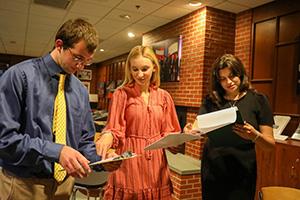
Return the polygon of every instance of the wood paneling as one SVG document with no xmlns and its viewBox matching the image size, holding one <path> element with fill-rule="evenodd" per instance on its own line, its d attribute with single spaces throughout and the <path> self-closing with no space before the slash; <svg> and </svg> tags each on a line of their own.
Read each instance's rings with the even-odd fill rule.
<svg viewBox="0 0 300 200">
<path fill-rule="evenodd" d="M 261 187 L 268 186 L 282 186 L 287 187 L 300 188 L 300 141 L 290 140 L 285 141 L 277 141 L 275 147 L 274 151 L 267 152 L 260 148 L 256 148 L 257 156 L 257 170 L 258 168 L 257 174 L 258 178 L 257 179 L 257 190 L 261 190 Z"/>
<path fill-rule="evenodd" d="M 264 94 L 268 97 L 269 101 L 271 102 L 273 98 L 272 93 L 273 95 L 272 89 L 273 91 L 272 82 L 273 81 L 261 81 L 263 82 L 258 81 L 257 82 L 253 82 L 252 84 L 253 88 L 254 88 L 259 92 L 263 93 Z"/>
<path fill-rule="evenodd" d="M 286 115 L 295 116 L 296 118 L 300 116 L 300 96 L 297 92 L 297 72 L 300 61 L 300 5 L 296 5 L 294 0 L 287 0 L 296 6 L 293 8 L 283 5 L 283 1 L 279 1 L 253 10 L 253 59 L 251 71 L 251 82 L 258 90 L 263 92 L 269 96 L 271 105 L 273 109 L 274 113 L 278 113 Z"/>
<path fill-rule="evenodd" d="M 276 147 L 276 179 L 276 185 L 296 188 L 300 188 L 300 142 L 296 143 L 296 141 L 294 145 L 288 145 L 285 143 L 278 143 Z"/>
<path fill-rule="evenodd" d="M 24 56 L 15 55 L 7 54 L 0 54 L 0 61 L 2 68 L 7 68 L 13 65 L 28 59 L 30 59 L 34 57 Z"/>
<path fill-rule="evenodd" d="M 291 41 L 292 42 L 300 40 L 300 29 L 294 26 L 299 26 L 300 24 L 300 12 L 296 12 L 285 16 L 280 17 L 279 22 L 279 43 L 283 43 Z"/>
<path fill-rule="evenodd" d="M 253 22 L 256 23 L 256 22 L 266 20 L 271 18 L 275 16 L 281 16 L 292 12 L 299 11 L 300 7 L 300 5 L 299 0 L 277 0 L 270 3 L 254 9 L 253 14 Z"/>
<path fill-rule="evenodd" d="M 254 25 L 255 26 L 254 41 L 254 51 L 252 77 L 253 80 L 258 79 L 272 79 L 273 77 L 274 63 L 274 54 L 275 48 L 274 50 L 276 38 L 275 32 L 276 34 L 276 21 L 277 20 L 274 19 L 262 22 L 261 22 Z"/>
<path fill-rule="evenodd" d="M 277 66 L 277 71 L 276 82 L 275 89 L 276 87 L 275 98 L 275 111 L 278 112 L 288 114 L 300 114 L 300 96 L 296 94 L 297 74 L 297 67 L 299 62 L 298 60 L 300 53 L 297 49 L 295 44 L 287 45 L 278 47 Z"/>
<path fill-rule="evenodd" d="M 258 147 L 256 147 L 257 167 L 257 189 L 258 191 L 261 187 L 273 185 L 274 182 L 275 184 L 274 174 L 275 176 L 275 160 L 276 162 L 275 153 L 275 149 L 272 151 L 265 151 L 262 149 Z"/>
<path fill-rule="evenodd" d="M 109 60 L 102 63 L 98 63 L 98 74 L 99 80 L 103 86 L 105 88 L 98 89 L 102 90 L 97 92 L 100 93 L 103 98 L 99 103 L 98 107 L 101 109 L 105 109 L 108 110 L 109 104 L 109 99 L 111 98 L 113 90 L 121 84 L 123 79 L 124 79 L 125 62 L 127 57 L 127 54 L 125 54 Z"/>
</svg>

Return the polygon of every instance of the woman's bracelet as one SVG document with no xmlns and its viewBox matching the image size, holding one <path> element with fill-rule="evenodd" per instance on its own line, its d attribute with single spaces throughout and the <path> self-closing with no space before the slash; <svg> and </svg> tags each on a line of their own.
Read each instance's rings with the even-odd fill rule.
<svg viewBox="0 0 300 200">
<path fill-rule="evenodd" d="M 256 136 L 252 141 L 254 144 L 259 137 L 260 137 L 260 133 L 256 133 Z"/>
</svg>

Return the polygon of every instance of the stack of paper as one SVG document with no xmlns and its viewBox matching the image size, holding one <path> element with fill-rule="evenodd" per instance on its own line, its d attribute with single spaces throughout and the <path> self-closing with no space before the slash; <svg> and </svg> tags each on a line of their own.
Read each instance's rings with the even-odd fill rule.
<svg viewBox="0 0 300 200">
<path fill-rule="evenodd" d="M 251 141 L 242 138 L 232 131 L 232 126 L 236 123 L 243 124 L 244 121 L 237 107 L 232 107 L 205 114 L 199 115 L 197 117 L 197 126 L 198 124 L 197 130 L 203 133 L 206 133 L 209 138 L 212 145 L 217 146 L 235 146 L 247 143 L 251 143 Z"/>
<path fill-rule="evenodd" d="M 212 131 L 223 127 L 236 122 L 240 123 L 244 123 L 240 114 L 238 111 L 237 107 L 232 107 L 230 108 L 224 109 L 217 111 L 205 114 L 199 115 L 197 116 L 198 130 L 203 133 L 207 133 Z M 238 120 L 237 120 L 237 116 L 238 116 Z"/>
<path fill-rule="evenodd" d="M 276 136 L 277 135 L 281 135 L 283 131 L 284 130 L 291 119 L 291 117 L 289 116 L 275 115 L 274 118 L 275 125 L 273 127 L 273 131 L 275 138 Z"/>
</svg>

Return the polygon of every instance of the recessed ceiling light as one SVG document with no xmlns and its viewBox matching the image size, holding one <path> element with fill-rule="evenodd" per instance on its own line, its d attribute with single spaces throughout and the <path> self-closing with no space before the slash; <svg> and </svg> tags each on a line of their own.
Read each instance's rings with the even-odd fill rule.
<svg viewBox="0 0 300 200">
<path fill-rule="evenodd" d="M 190 0 L 189 3 L 189 5 L 195 7 L 200 6 L 203 4 L 198 0 Z"/>
<path fill-rule="evenodd" d="M 131 32 L 128 32 L 128 37 L 132 38 L 135 37 L 135 34 Z"/>
<path fill-rule="evenodd" d="M 131 16 L 127 14 L 123 14 L 118 16 L 123 19 L 130 20 L 131 18 Z"/>
<path fill-rule="evenodd" d="M 100 48 L 102 49 L 99 49 L 100 52 L 104 52 L 104 49 Z"/>
</svg>

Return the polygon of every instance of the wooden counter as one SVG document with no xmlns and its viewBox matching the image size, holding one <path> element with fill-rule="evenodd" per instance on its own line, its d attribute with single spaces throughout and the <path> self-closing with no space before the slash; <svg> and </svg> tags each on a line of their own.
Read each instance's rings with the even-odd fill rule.
<svg viewBox="0 0 300 200">
<path fill-rule="evenodd" d="M 267 186 L 282 186 L 296 188 L 300 189 L 300 141 L 296 140 L 288 139 L 284 141 L 276 141 L 275 149 L 271 152 L 266 152 L 259 148 L 257 148 L 257 164 L 258 168 L 257 175 L 257 191 L 262 187 Z"/>
</svg>

